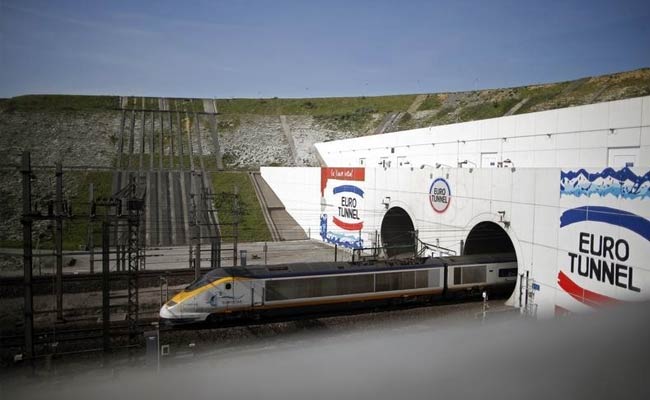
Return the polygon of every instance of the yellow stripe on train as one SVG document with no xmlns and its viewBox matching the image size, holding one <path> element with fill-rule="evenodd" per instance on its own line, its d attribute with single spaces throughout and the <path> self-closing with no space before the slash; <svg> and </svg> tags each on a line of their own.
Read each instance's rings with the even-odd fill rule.
<svg viewBox="0 0 650 400">
<path fill-rule="evenodd" d="M 232 277 L 225 277 L 212 282 L 210 282 L 200 287 L 190 291 L 183 290 L 170 299 L 178 304 L 192 297 L 200 294 L 208 290 L 217 286 L 222 283 L 230 282 L 234 281 Z"/>
<path fill-rule="evenodd" d="M 243 278 L 224 277 L 212 282 L 207 283 L 200 287 L 190 291 L 186 291 L 184 290 L 172 297 L 171 301 L 173 301 L 178 304 L 188 299 L 198 295 L 202 293 L 223 283 L 248 280 L 249 279 Z"/>
</svg>

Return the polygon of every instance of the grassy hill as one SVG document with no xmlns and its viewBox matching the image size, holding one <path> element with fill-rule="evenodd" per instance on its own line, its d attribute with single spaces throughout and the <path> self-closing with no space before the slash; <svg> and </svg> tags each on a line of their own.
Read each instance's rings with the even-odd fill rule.
<svg viewBox="0 0 650 400">
<path fill-rule="evenodd" d="M 423 94 L 424 99 L 415 110 L 411 109 L 416 98 L 416 94 L 365 97 L 301 98 L 284 99 L 280 98 L 265 98 L 207 99 L 209 104 L 216 103 L 219 114 L 219 128 L 224 134 L 235 133 L 240 129 L 243 121 L 256 117 L 288 116 L 312 118 L 307 125 L 300 128 L 327 132 L 321 139 L 327 140 L 376 133 L 384 120 L 399 112 L 390 125 L 382 127 L 381 132 L 387 132 L 497 117 L 509 114 L 518 114 L 641 96 L 650 94 L 650 67 L 638 70 L 562 82 L 509 88 L 472 91 Z M 155 98 L 139 97 L 59 95 L 26 95 L 0 101 L 0 111 L 5 112 L 98 112 L 122 109 L 141 110 L 161 110 L 213 111 L 212 104 L 207 110 L 204 99 Z M 236 159 L 230 165 L 239 168 L 256 165 L 236 163 L 237 154 L 229 154 Z M 282 164 L 285 160 L 278 160 L 274 165 Z"/>
<path fill-rule="evenodd" d="M 291 166 L 318 166 L 312 145 L 316 142 L 517 114 L 650 95 L 650 68 L 564 82 L 508 88 L 472 91 L 384 96 L 287 99 L 276 98 L 240 99 L 195 99 L 62 95 L 29 95 L 0 100 L 0 156 L 4 170 L 0 177 L 0 200 L 7 204 L 0 219 L 0 245 L 10 245 L 19 239 L 20 179 L 18 171 L 10 165 L 19 164 L 22 150 L 31 150 L 34 165 L 51 165 L 62 160 L 65 166 L 83 166 L 87 172 L 68 175 L 67 194 L 72 201 L 86 199 L 88 181 L 103 182 L 103 191 L 109 190 L 110 172 L 119 156 L 126 160 L 143 160 L 146 167 L 150 156 L 144 146 L 138 150 L 144 139 L 138 139 L 145 120 L 147 129 L 171 129 L 183 137 L 181 146 L 188 146 L 187 137 L 197 120 L 182 113 L 163 123 L 157 110 L 213 112 L 216 106 L 218 114 L 215 126 L 213 116 L 199 115 L 203 145 L 194 144 L 194 150 L 201 148 L 194 160 L 202 160 L 206 170 L 216 172 L 218 159 L 222 162 L 225 170 L 252 170 L 264 165 Z M 262 224 L 257 202 L 249 198 L 245 201 L 249 209 L 242 226 L 243 236 L 249 240 L 268 240 L 268 230 L 257 228 Z M 246 173 L 215 175 L 213 186 L 218 187 L 239 185 L 243 193 L 253 194 Z M 179 142 L 169 142 L 170 135 L 165 138 L 165 168 L 178 168 L 180 157 L 188 165 L 187 152 L 181 157 L 169 153 Z M 65 246 L 73 249 L 83 244 L 88 231 L 84 225 L 69 227 L 69 239 Z M 126 125 L 137 135 L 131 141 L 130 154 L 118 153 L 120 128 Z M 47 194 L 49 178 L 37 180 L 37 192 Z M 210 127 L 217 127 L 218 145 L 213 144 Z M 152 156 L 157 165 L 158 153 Z M 46 227 L 37 230 L 47 233 Z"/>
<path fill-rule="evenodd" d="M 427 94 L 425 101 L 420 104 L 414 114 L 422 112 L 434 112 L 437 116 L 421 123 L 436 125 L 449 122 L 449 115 L 460 121 L 465 121 L 502 116 L 520 102 L 525 101 L 513 114 L 518 114 L 646 95 L 650 94 L 650 67 L 637 70 L 563 82 L 499 89 L 488 89 L 475 91 L 435 93 Z M 416 94 L 365 97 L 301 98 L 251 98 L 215 99 L 220 115 L 297 115 L 321 117 L 336 117 L 358 114 L 384 114 L 392 112 L 406 112 L 416 98 Z M 20 111 L 30 112 L 55 111 L 92 111 L 121 109 L 119 96 L 47 95 L 27 95 L 0 100 L 0 109 L 5 112 Z M 186 99 L 170 98 L 166 100 L 171 110 L 204 111 L 202 99 Z M 158 98 L 130 97 L 123 108 L 158 110 L 161 104 Z"/>
</svg>

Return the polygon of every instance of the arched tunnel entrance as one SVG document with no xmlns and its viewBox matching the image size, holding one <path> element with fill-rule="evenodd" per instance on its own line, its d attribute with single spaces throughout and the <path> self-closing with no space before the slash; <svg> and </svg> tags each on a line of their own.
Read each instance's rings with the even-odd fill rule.
<svg viewBox="0 0 650 400">
<path fill-rule="evenodd" d="M 415 230 L 413 222 L 407 212 L 402 207 L 392 207 L 385 215 L 382 221 L 381 228 L 381 240 L 387 256 L 392 257 L 399 255 L 414 255 L 414 232 Z"/>
<path fill-rule="evenodd" d="M 467 236 L 463 253 L 465 255 L 492 254 L 510 254 L 512 258 L 517 264 L 515 248 L 512 241 L 505 230 L 501 226 L 496 223 L 488 221 L 484 221 L 473 227 Z M 517 284 L 518 268 L 516 269 L 499 271 L 499 280 L 502 282 L 507 281 L 507 284 L 500 285 L 495 291 L 493 287 L 492 294 L 496 294 L 500 298 L 510 298 Z"/>
<path fill-rule="evenodd" d="M 503 228 L 494 222 L 485 221 L 478 224 L 471 230 L 466 239 L 464 250 L 464 255 L 504 253 L 515 253 L 513 244 L 509 237 Z"/>
</svg>

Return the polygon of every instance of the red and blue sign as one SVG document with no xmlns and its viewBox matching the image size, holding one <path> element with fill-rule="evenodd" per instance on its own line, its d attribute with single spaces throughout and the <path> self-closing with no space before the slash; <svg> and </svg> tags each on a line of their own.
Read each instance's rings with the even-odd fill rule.
<svg viewBox="0 0 650 400">
<path fill-rule="evenodd" d="M 364 192 L 360 185 L 365 179 L 365 168 L 321 168 L 321 200 L 320 235 L 325 242 L 348 248 L 363 248 L 363 241 L 361 237 L 361 232 L 364 225 L 362 215 Z"/>
<path fill-rule="evenodd" d="M 340 195 L 340 200 L 337 205 L 338 210 L 338 214 L 333 216 L 333 223 L 344 230 L 351 231 L 360 231 L 363 227 L 363 223 L 360 219 L 359 213 L 360 199 L 363 199 L 364 193 L 362 189 L 353 185 L 344 185 L 333 188 L 333 195 Z"/>
<path fill-rule="evenodd" d="M 648 257 L 650 253 L 650 221 L 647 216 L 650 182 L 650 172 L 644 171 L 640 174 L 629 168 L 618 170 L 607 168 L 600 171 L 591 172 L 584 169 L 576 171 L 561 171 L 560 198 L 564 210 L 560 217 L 560 234 L 558 240 L 559 245 L 564 251 L 558 254 L 560 269 L 557 275 L 557 285 L 572 298 L 585 305 L 595 307 L 623 302 L 647 299 L 648 267 Z M 588 198 L 590 205 L 584 204 Z"/>
<path fill-rule="evenodd" d="M 448 208 L 450 204 L 451 200 L 451 192 L 450 187 L 448 183 L 445 179 L 441 178 L 436 178 L 432 183 L 429 190 L 429 199 L 431 206 L 435 212 L 440 213 L 444 213 Z"/>
</svg>

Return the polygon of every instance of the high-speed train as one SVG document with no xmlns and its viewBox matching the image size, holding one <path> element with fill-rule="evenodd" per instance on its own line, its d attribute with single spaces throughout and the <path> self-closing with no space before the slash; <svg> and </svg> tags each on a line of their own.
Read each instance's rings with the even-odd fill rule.
<svg viewBox="0 0 650 400">
<path fill-rule="evenodd" d="M 235 318 L 283 317 L 370 308 L 407 301 L 423 301 L 485 290 L 491 293 L 500 292 L 508 294 L 513 290 L 517 279 L 517 266 L 514 254 L 490 254 L 465 256 L 370 262 L 363 263 L 335 262 L 300 263 L 258 267 L 229 267 L 213 269 L 178 293 L 160 309 L 161 322 L 173 325 L 178 325 L 202 322 L 215 323 Z"/>
</svg>

